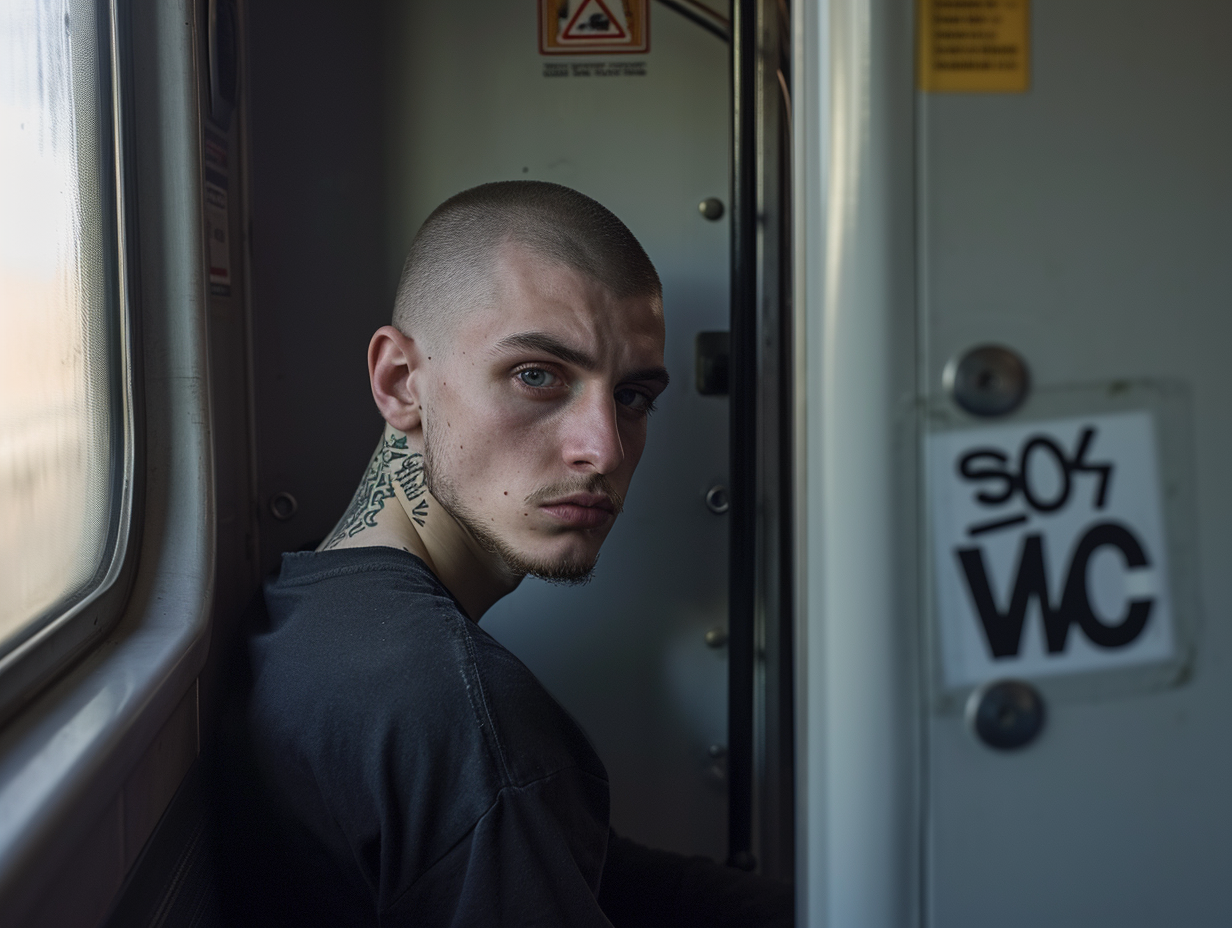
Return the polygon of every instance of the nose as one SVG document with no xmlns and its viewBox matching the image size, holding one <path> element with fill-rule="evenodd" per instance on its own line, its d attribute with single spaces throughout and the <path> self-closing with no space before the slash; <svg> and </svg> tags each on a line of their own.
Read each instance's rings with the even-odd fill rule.
<svg viewBox="0 0 1232 928">
<path fill-rule="evenodd" d="M 609 475 L 620 466 L 625 456 L 619 431 L 615 401 L 610 391 L 592 385 L 588 385 L 570 405 L 565 416 L 563 450 L 566 461 L 572 468 Z"/>
</svg>

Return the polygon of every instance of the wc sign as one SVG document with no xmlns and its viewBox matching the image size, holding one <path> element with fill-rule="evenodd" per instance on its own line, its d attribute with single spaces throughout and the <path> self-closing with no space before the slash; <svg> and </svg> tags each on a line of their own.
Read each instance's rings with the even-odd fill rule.
<svg viewBox="0 0 1232 928">
<path fill-rule="evenodd" d="M 1075 673 L 1164 661 L 1174 656 L 1174 639 L 1153 422 L 1148 412 L 1130 412 L 934 433 L 927 438 L 926 461 L 942 664 L 947 686 L 973 685 L 995 677 Z"/>
</svg>

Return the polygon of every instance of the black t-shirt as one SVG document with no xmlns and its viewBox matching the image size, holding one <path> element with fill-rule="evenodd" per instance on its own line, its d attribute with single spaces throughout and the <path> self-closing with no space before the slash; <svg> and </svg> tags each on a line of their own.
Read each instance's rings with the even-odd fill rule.
<svg viewBox="0 0 1232 928">
<path fill-rule="evenodd" d="M 787 889 L 703 860 L 648 850 L 609 834 L 607 773 L 582 730 L 522 663 L 470 619 L 419 558 L 390 547 L 284 555 L 281 573 L 265 587 L 268 622 L 249 642 L 251 685 L 243 716 L 247 763 L 240 775 L 247 797 L 233 818 L 234 839 L 244 846 L 230 869 L 248 883 L 242 906 L 251 924 L 519 926 L 693 925 L 789 925 L 792 900 Z"/>
</svg>

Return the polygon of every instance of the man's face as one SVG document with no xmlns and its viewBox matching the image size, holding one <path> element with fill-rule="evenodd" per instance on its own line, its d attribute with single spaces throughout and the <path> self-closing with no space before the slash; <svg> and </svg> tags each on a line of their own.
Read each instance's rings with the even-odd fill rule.
<svg viewBox="0 0 1232 928">
<path fill-rule="evenodd" d="M 668 381 L 663 366 L 664 324 L 657 303 L 649 297 L 615 298 L 602 284 L 518 246 L 506 246 L 495 261 L 493 305 L 468 312 L 455 323 L 449 344 L 425 364 L 424 439 L 429 486 L 437 500 L 489 550 L 499 555 L 514 572 L 564 580 L 587 578 L 621 505 L 645 445 L 648 413 Z"/>
</svg>

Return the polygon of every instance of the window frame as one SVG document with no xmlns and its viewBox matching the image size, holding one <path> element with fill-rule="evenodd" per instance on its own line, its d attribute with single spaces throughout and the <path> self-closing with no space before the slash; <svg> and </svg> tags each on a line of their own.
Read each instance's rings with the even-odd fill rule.
<svg viewBox="0 0 1232 928">
<path fill-rule="evenodd" d="M 113 607 L 119 616 L 92 615 L 112 623 L 51 668 L 27 695 L 19 713 L 0 724 L 0 908 L 7 926 L 38 925 L 51 921 L 100 923 L 168 799 L 152 796 L 151 789 L 174 789 L 180 775 L 164 750 L 177 738 L 181 751 L 198 751 L 197 680 L 209 650 L 215 576 L 215 499 L 208 360 L 208 314 L 197 21 L 201 0 L 104 0 L 110 36 L 115 36 L 111 61 L 114 103 L 120 107 L 116 143 L 125 147 L 121 164 L 130 355 L 134 466 L 127 551 L 109 590 L 74 615 Z"/>
<path fill-rule="evenodd" d="M 120 617 L 132 586 L 140 543 L 143 467 L 141 418 L 137 415 L 140 347 L 135 328 L 132 231 L 134 222 L 132 197 L 125 195 L 134 188 L 129 145 L 125 79 L 116 3 L 111 0 L 95 0 L 98 82 L 93 98 L 99 109 L 99 186 L 102 193 L 103 245 L 107 278 L 104 283 L 107 372 L 112 436 L 109 489 L 111 508 L 102 561 L 88 584 L 68 594 L 30 622 L 0 656 L 0 726 L 9 720 L 52 678 L 110 630 Z"/>
</svg>

